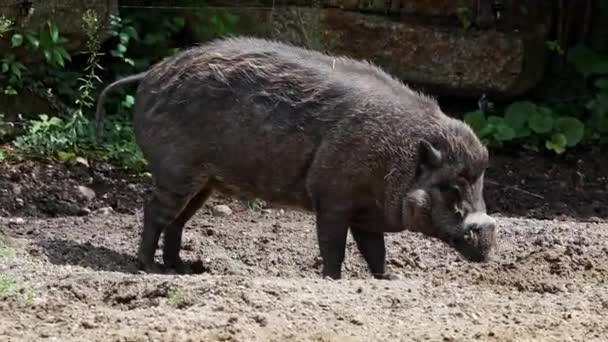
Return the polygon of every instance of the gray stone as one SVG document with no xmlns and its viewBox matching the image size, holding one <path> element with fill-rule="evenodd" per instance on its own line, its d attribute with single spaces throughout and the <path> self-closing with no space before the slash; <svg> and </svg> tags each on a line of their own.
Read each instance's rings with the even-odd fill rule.
<svg viewBox="0 0 608 342">
<path fill-rule="evenodd" d="M 219 217 L 224 217 L 229 216 L 233 213 L 232 212 L 231 208 L 226 205 L 216 205 L 215 207 L 214 205 L 212 212 L 214 216 Z"/>
</svg>

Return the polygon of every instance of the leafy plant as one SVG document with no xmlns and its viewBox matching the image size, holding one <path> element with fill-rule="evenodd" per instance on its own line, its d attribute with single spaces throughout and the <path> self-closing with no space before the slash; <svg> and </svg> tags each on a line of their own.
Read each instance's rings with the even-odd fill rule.
<svg viewBox="0 0 608 342">
<path fill-rule="evenodd" d="M 484 113 L 477 111 L 466 114 L 464 119 L 472 128 L 484 143 L 493 146 L 501 146 L 509 142 L 526 142 L 533 147 L 543 143 L 544 147 L 559 154 L 563 153 L 567 147 L 572 147 L 576 145 L 583 139 L 585 127 L 581 121 L 574 117 L 560 115 L 547 107 L 537 105 L 529 101 L 513 102 L 505 111 L 504 117 L 492 116 L 486 117 Z"/>
<path fill-rule="evenodd" d="M 18 152 L 42 156 L 54 156 L 62 160 L 69 160 L 81 156 L 105 159 L 138 170 L 144 169 L 145 162 L 135 141 L 130 115 L 135 99 L 126 86 L 108 99 L 108 112 L 102 141 L 94 141 L 93 126 L 89 116 L 94 112 L 95 96 L 103 77 L 114 78 L 141 71 L 153 63 L 179 51 L 178 39 L 184 39 L 185 18 L 181 15 L 152 16 L 141 12 L 127 17 L 111 17 L 111 32 L 113 39 L 108 42 L 109 49 L 103 53 L 97 34 L 100 22 L 95 12 L 88 10 L 82 16 L 82 30 L 87 36 L 85 58 L 75 58 L 76 54 L 70 55 L 65 48 L 66 39 L 62 36 L 56 23 L 49 21 L 37 32 L 24 31 L 0 20 L 0 35 L 5 33 L 10 43 L 10 49 L 0 52 L 0 70 L 7 81 L 1 91 L 17 95 L 23 88 L 48 101 L 55 113 L 45 112 L 28 121 L 23 133 L 12 141 Z M 197 23 L 196 29 L 208 35 L 222 35 L 234 32 L 239 17 L 225 11 L 213 12 L 204 9 L 192 16 Z M 25 52 L 39 54 L 43 59 L 43 63 L 26 63 L 18 59 Z M 104 62 L 109 63 L 110 67 L 102 68 Z"/>
<path fill-rule="evenodd" d="M 458 0 L 458 4 L 456 10 L 456 15 L 462 26 L 464 30 L 466 30 L 470 28 L 472 24 L 471 19 L 471 15 L 470 10 L 466 3 L 462 0 Z"/>
<path fill-rule="evenodd" d="M 484 143 L 493 146 L 498 147 L 508 144 L 518 144 L 532 149 L 545 148 L 559 154 L 583 142 L 604 144 L 608 143 L 608 56 L 599 53 L 585 46 L 580 45 L 574 47 L 567 51 L 566 58 L 583 80 L 581 92 L 586 95 L 579 101 L 573 102 L 568 105 L 550 104 L 538 104 L 528 101 L 518 101 L 511 104 L 503 111 L 502 115 L 487 115 L 479 111 L 472 112 L 465 114 L 464 118 Z"/>
<path fill-rule="evenodd" d="M 118 58 L 128 64 L 134 67 L 135 63 L 132 58 L 128 58 L 124 55 L 127 51 L 129 43 L 131 39 L 139 40 L 139 36 L 133 25 L 133 21 L 127 18 L 123 20 L 122 18 L 118 16 L 112 15 L 111 18 L 112 36 L 117 37 L 119 41 L 115 48 L 110 51 L 110 54 L 114 57 Z"/>
<path fill-rule="evenodd" d="M 0 15 L 0 38 L 2 38 L 3 37 L 5 33 L 9 32 L 13 23 L 10 19 L 6 18 L 4 15 Z"/>
<path fill-rule="evenodd" d="M 71 61 L 71 57 L 63 45 L 69 41 L 65 38 L 60 36 L 58 28 L 54 23 L 47 21 L 46 25 L 47 29 L 40 32 L 37 42 L 34 35 L 28 35 L 30 38 L 30 43 L 34 46 L 39 47 L 42 51 L 46 62 L 52 66 L 59 67 L 64 67 L 66 61 Z"/>
</svg>

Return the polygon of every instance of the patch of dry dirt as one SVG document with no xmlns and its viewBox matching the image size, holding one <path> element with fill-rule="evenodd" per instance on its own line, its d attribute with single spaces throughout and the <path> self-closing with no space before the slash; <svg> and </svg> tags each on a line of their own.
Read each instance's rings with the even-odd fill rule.
<svg viewBox="0 0 608 342">
<path fill-rule="evenodd" d="M 312 215 L 295 211 L 251 210 L 237 201 L 214 196 L 185 229 L 182 255 L 189 260 L 201 260 L 206 272 L 196 275 L 153 275 L 137 272 L 135 257 L 142 222 L 141 207 L 150 182 L 146 177 L 130 175 L 104 163 L 66 165 L 47 161 L 0 161 L 0 341 L 434 341 L 608 341 L 608 197 L 607 160 L 594 151 L 556 159 L 525 156 L 495 156 L 487 177 L 486 196 L 489 211 L 499 215 L 499 249 L 492 262 L 483 265 L 467 263 L 445 245 L 408 232 L 387 235 L 390 268 L 402 278 L 396 281 L 372 280 L 350 236 L 343 280 L 331 281 L 319 278 L 320 265 Z M 228 204 L 235 213 L 223 218 L 213 216 L 211 208 L 218 203 Z"/>
<path fill-rule="evenodd" d="M 235 210 L 230 217 L 213 217 L 209 204 L 195 216 L 185 231 L 183 257 L 192 260 L 201 258 L 208 272 L 198 275 L 150 275 L 137 272 L 134 260 L 142 214 L 95 213 L 81 217 L 1 219 L 3 235 L 0 250 L 0 284 L 5 284 L 0 305 L 0 341 L 293 341 L 471 341 L 606 341 L 608 335 L 608 223 L 500 218 L 500 249 L 491 263 L 483 265 L 464 262 L 447 246 L 412 233 L 390 234 L 387 241 L 391 268 L 402 277 L 396 281 L 371 280 L 350 236 L 343 281 L 320 280 L 317 248 L 312 216 L 294 211 L 252 211 L 232 200 L 226 203 Z"/>
</svg>

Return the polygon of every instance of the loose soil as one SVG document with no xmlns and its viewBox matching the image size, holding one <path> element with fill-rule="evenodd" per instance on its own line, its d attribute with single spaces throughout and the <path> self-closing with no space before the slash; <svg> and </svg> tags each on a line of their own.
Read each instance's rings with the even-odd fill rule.
<svg viewBox="0 0 608 342">
<path fill-rule="evenodd" d="M 183 258 L 203 263 L 203 274 L 183 275 L 143 274 L 136 269 L 135 256 L 142 220 L 141 207 L 151 181 L 148 177 L 131 175 L 104 163 L 73 164 L 33 161 L 5 161 L 0 164 L 0 341 L 349 341 L 565 341 L 608 341 L 608 161 L 600 151 L 589 151 L 554 159 L 528 156 L 495 156 L 486 178 L 486 198 L 489 210 L 499 221 L 499 248 L 489 264 L 474 264 L 463 261 L 453 250 L 441 243 L 410 232 L 386 235 L 390 268 L 402 278 L 394 281 L 372 280 L 350 236 L 342 281 L 321 280 L 313 217 L 308 213 L 270 209 L 253 209 L 234 199 L 214 196 L 191 221 L 184 233 Z M 233 215 L 216 218 L 211 208 L 219 203 L 232 207 Z"/>
<path fill-rule="evenodd" d="M 586 221 L 600 221 L 608 219 L 608 151 L 595 149 L 574 151 L 559 157 L 527 153 L 516 153 L 491 156 L 491 165 L 485 177 L 485 196 L 489 212 L 503 215 L 542 219 L 562 219 L 573 218 Z M 0 216 L 19 216 L 52 217 L 86 215 L 93 210 L 110 207 L 119 213 L 132 214 L 141 209 L 151 182 L 149 177 L 128 173 L 109 164 L 92 161 L 88 164 L 25 160 L 0 162 Z M 95 192 L 96 197 L 88 201 L 78 189 L 79 186 L 86 186 Z"/>
</svg>

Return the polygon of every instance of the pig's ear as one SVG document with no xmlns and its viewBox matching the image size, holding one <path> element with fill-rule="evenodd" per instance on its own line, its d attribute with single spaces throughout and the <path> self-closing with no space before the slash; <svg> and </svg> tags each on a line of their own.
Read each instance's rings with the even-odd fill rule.
<svg viewBox="0 0 608 342">
<path fill-rule="evenodd" d="M 416 172 L 416 176 L 419 176 L 422 172 L 430 170 L 437 168 L 441 165 L 442 161 L 442 155 L 440 151 L 434 147 L 431 143 L 424 139 L 421 139 L 418 145 L 418 151 L 417 149 L 418 159 Z"/>
</svg>

